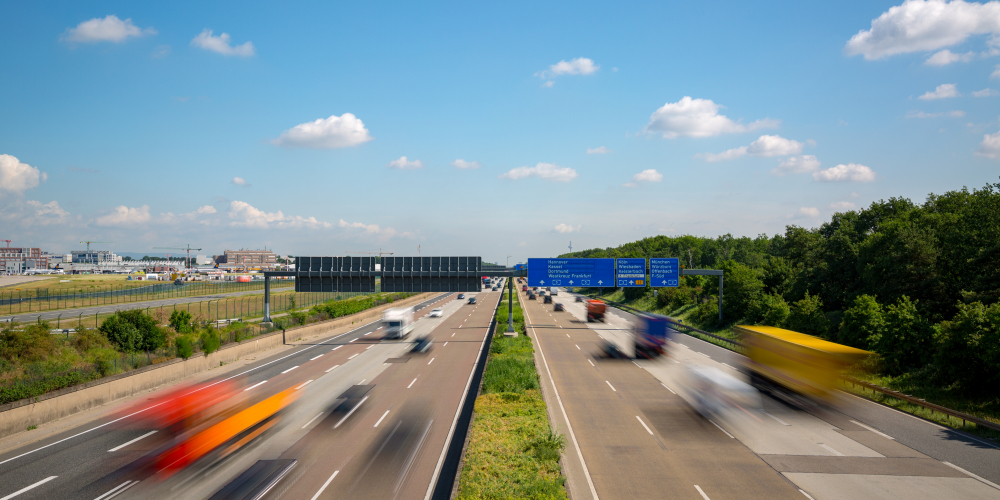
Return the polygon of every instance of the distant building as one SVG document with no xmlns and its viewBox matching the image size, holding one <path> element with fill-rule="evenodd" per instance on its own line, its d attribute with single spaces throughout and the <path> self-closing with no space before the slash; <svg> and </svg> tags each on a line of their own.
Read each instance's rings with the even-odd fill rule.
<svg viewBox="0 0 1000 500">
<path fill-rule="evenodd" d="M 71 251 L 72 263 L 79 264 L 120 264 L 122 261 L 122 257 L 117 255 L 110 251 L 106 250 L 86 250 L 82 251 Z"/>
<path fill-rule="evenodd" d="M 207 265 L 211 265 L 213 263 L 213 259 L 210 258 L 204 255 L 197 255 L 195 258 L 195 264 L 201 266 Z"/>
<path fill-rule="evenodd" d="M 224 254 L 214 256 L 214 262 L 221 265 L 225 263 L 228 267 L 247 268 L 275 269 L 277 263 L 277 256 L 273 251 L 263 250 L 250 250 L 242 249 L 240 250 L 225 250 Z"/>
<path fill-rule="evenodd" d="M 0 248 L 0 271 L 7 273 L 19 274 L 28 269 L 48 269 L 48 256 L 43 254 L 40 248 L 12 248 Z"/>
</svg>

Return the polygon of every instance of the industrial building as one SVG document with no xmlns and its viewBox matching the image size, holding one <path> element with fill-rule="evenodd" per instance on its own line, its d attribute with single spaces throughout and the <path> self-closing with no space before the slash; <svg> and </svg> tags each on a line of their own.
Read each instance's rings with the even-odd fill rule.
<svg viewBox="0 0 1000 500">
<path fill-rule="evenodd" d="M 85 250 L 81 251 L 71 251 L 72 263 L 77 264 L 85 264 L 108 265 L 120 264 L 123 259 L 119 256 L 108 250 Z"/>
<path fill-rule="evenodd" d="M 0 271 L 7 274 L 20 274 L 29 269 L 48 269 L 48 256 L 43 254 L 40 248 L 16 248 L 8 247 L 6 248 L 0 248 Z"/>
<path fill-rule="evenodd" d="M 253 250 L 242 249 L 238 250 L 225 250 L 223 255 L 218 255 L 214 256 L 214 260 L 221 268 L 224 263 L 228 267 L 269 270 L 274 269 L 277 265 L 277 255 L 272 251 L 266 250 Z"/>
</svg>

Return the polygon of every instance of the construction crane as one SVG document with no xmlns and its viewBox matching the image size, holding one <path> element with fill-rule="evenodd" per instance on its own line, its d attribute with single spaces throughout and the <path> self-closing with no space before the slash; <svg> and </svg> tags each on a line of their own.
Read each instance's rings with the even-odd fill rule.
<svg viewBox="0 0 1000 500">
<path fill-rule="evenodd" d="M 80 244 L 86 243 L 87 247 L 87 251 L 89 252 L 91 243 L 102 243 L 113 244 L 116 242 L 98 241 L 81 241 Z"/>
<path fill-rule="evenodd" d="M 3 239 L 5 240 L 0 240 L 7 243 L 7 248 L 10 248 L 10 243 L 13 241 L 9 239 Z"/>
<path fill-rule="evenodd" d="M 152 247 L 155 249 L 165 249 L 184 250 L 188 253 L 185 261 L 186 263 L 186 268 L 190 268 L 190 250 L 200 251 L 204 249 L 200 248 L 191 248 L 189 243 L 186 247 Z M 169 259 L 169 253 L 168 255 L 168 261 Z"/>
<path fill-rule="evenodd" d="M 346 254 L 359 254 L 378 255 L 380 262 L 383 255 L 393 255 L 393 252 L 383 252 L 380 247 L 378 252 L 360 251 L 347 251 Z"/>
</svg>

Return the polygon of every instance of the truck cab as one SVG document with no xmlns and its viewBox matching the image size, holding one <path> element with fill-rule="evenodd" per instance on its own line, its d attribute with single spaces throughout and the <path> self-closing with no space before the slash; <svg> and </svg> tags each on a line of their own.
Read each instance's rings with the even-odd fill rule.
<svg viewBox="0 0 1000 500">
<path fill-rule="evenodd" d="M 386 310 L 383 315 L 382 323 L 385 330 L 385 338 L 392 339 L 400 339 L 404 338 L 409 334 L 413 327 L 413 312 L 412 308 L 397 308 Z"/>
</svg>

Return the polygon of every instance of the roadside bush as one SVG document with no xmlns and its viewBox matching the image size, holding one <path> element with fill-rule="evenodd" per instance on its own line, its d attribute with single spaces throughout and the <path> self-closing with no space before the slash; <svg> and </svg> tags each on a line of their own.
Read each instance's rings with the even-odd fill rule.
<svg viewBox="0 0 1000 500">
<path fill-rule="evenodd" d="M 704 326 L 712 326 L 717 322 L 719 309 L 718 308 L 718 300 L 716 296 L 709 296 L 707 300 L 697 305 L 691 317 L 700 324 Z"/>
<path fill-rule="evenodd" d="M 873 347 L 881 356 L 884 371 L 892 375 L 899 375 L 909 370 L 923 367 L 931 361 L 934 345 L 934 330 L 927 320 L 918 312 L 915 301 L 904 295 L 895 303 L 886 308 L 884 314 L 884 329 Z"/>
<path fill-rule="evenodd" d="M 219 349 L 221 341 L 217 330 L 211 328 L 202 332 L 200 338 L 202 351 L 207 355 Z"/>
<path fill-rule="evenodd" d="M 138 309 L 118 311 L 101 325 L 99 329 L 107 338 L 121 350 L 126 352 L 151 351 L 163 346 L 166 340 L 166 335 L 157 324 L 155 319 Z"/>
<path fill-rule="evenodd" d="M 804 297 L 791 305 L 790 314 L 786 323 L 786 327 L 791 330 L 809 335 L 818 336 L 823 336 L 829 331 L 829 324 L 822 307 L 822 301 L 818 295 L 811 295 L 807 292 Z"/>
<path fill-rule="evenodd" d="M 85 353 L 95 348 L 101 348 L 112 346 L 107 337 L 98 330 L 85 328 L 78 328 L 72 341 L 72 345 L 81 353 Z"/>
<path fill-rule="evenodd" d="M 176 310 L 171 315 L 169 319 L 169 326 L 173 328 L 176 332 L 181 334 L 190 333 L 192 330 L 191 324 L 192 316 L 188 311 L 180 310 Z"/>
<path fill-rule="evenodd" d="M 884 312 L 883 307 L 877 301 L 875 297 L 868 295 L 860 295 L 853 300 L 853 305 L 844 312 L 843 321 L 839 332 L 838 343 L 869 350 L 879 342 L 879 337 L 885 328 Z"/>
<path fill-rule="evenodd" d="M 542 461 L 559 461 L 560 454 L 566 445 L 566 437 L 556 432 L 551 426 L 545 432 L 529 442 L 523 451 L 528 452 L 532 452 L 537 460 Z"/>
<path fill-rule="evenodd" d="M 957 304 L 958 312 L 952 320 L 940 323 L 937 328 L 941 340 L 936 359 L 944 383 L 949 385 L 957 382 L 964 391 L 976 393 L 1000 394 L 1000 371 L 996 370 L 1000 363 L 1000 304 L 985 305 L 980 302 L 969 304 Z"/>
<path fill-rule="evenodd" d="M 89 350 L 85 356 L 85 360 L 94 365 L 95 369 L 101 377 L 113 374 L 115 366 L 114 362 L 119 356 L 119 352 L 109 346 L 95 347 Z"/>
<path fill-rule="evenodd" d="M 751 324 L 771 326 L 780 328 L 783 327 L 790 314 L 790 307 L 780 295 L 774 294 L 767 294 L 762 296 L 751 304 L 747 314 L 746 321 Z"/>
<path fill-rule="evenodd" d="M 626 301 L 630 301 L 634 300 L 639 299 L 648 295 L 652 295 L 652 289 L 648 284 L 644 287 L 623 287 L 623 295 Z"/>
<path fill-rule="evenodd" d="M 10 361 L 19 360 L 29 362 L 36 362 L 44 359 L 55 349 L 55 341 L 50 333 L 51 326 L 45 321 L 40 324 L 33 324 L 25 326 L 22 330 L 15 330 L 16 324 L 10 324 L 0 332 L 0 356 Z"/>
<path fill-rule="evenodd" d="M 194 350 L 193 344 L 190 338 L 184 336 L 175 338 L 175 344 L 176 352 L 177 356 L 186 359 L 190 358 L 193 354 Z"/>
</svg>

